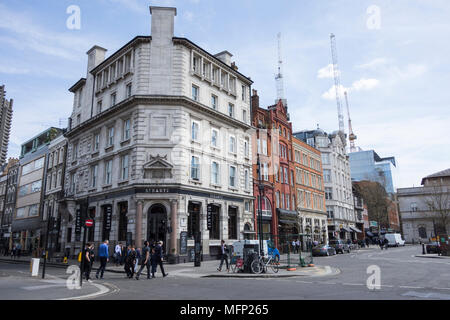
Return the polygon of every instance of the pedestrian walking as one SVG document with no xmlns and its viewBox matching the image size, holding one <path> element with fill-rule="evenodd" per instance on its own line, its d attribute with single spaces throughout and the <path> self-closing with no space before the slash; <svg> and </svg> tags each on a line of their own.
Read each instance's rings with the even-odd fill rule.
<svg viewBox="0 0 450 320">
<path fill-rule="evenodd" d="M 295 253 L 296 253 L 296 243 L 294 239 L 291 244 L 292 246 L 292 252 Z"/>
<path fill-rule="evenodd" d="M 147 270 L 147 279 L 150 279 L 150 251 L 149 242 L 147 241 L 144 242 L 144 247 L 142 250 L 142 254 L 141 259 L 142 261 L 141 266 L 136 276 L 136 280 L 139 280 L 140 275 L 142 271 L 146 266 Z"/>
<path fill-rule="evenodd" d="M 19 259 L 20 259 L 22 247 L 21 243 L 19 242 L 16 247 L 16 254 Z"/>
<path fill-rule="evenodd" d="M 155 274 L 157 271 L 158 262 L 158 258 L 156 253 L 156 249 L 154 248 L 152 248 L 151 251 L 150 260 L 151 258 L 151 277 L 154 278 L 155 278 Z"/>
<path fill-rule="evenodd" d="M 136 251 L 134 246 L 128 246 L 129 250 L 127 251 L 127 255 L 125 259 L 125 270 L 128 278 L 133 278 L 135 271 L 136 255 L 137 257 Z"/>
<path fill-rule="evenodd" d="M 114 255 L 113 256 L 116 267 L 119 266 L 120 261 L 122 253 L 122 249 L 120 243 L 118 243 L 115 247 Z"/>
<path fill-rule="evenodd" d="M 385 247 L 386 251 L 388 249 L 389 241 L 387 238 L 384 238 L 383 243 Z"/>
<path fill-rule="evenodd" d="M 125 261 L 127 252 L 125 245 L 123 243 L 119 244 L 121 245 L 121 252 L 120 261 L 120 265 L 123 265 Z"/>
<path fill-rule="evenodd" d="M 90 274 L 92 266 L 93 254 L 93 245 L 89 243 L 87 243 L 85 249 L 85 259 L 83 267 L 83 273 L 84 271 L 85 278 L 88 282 L 92 282 L 90 279 Z"/>
<path fill-rule="evenodd" d="M 228 255 L 228 250 L 227 245 L 226 245 L 224 240 L 221 240 L 221 259 L 220 264 L 217 270 L 220 272 L 221 272 L 222 266 L 224 261 L 226 262 L 227 272 L 229 272 Z"/>
<path fill-rule="evenodd" d="M 134 270 L 136 274 L 137 272 L 139 267 L 139 263 L 141 260 L 141 248 L 137 248 L 136 251 L 136 259 L 135 266 Z"/>
<path fill-rule="evenodd" d="M 17 249 L 15 243 L 12 247 L 11 254 L 11 258 L 15 260 L 16 256 Z"/>
<path fill-rule="evenodd" d="M 109 250 L 108 246 L 109 242 L 108 240 L 104 240 L 104 242 L 100 245 L 98 254 L 100 261 L 100 266 L 96 273 L 96 278 L 98 279 L 100 274 L 100 279 L 103 279 L 104 272 L 106 267 L 106 264 L 109 260 Z"/>
<path fill-rule="evenodd" d="M 370 244 L 369 238 L 365 238 L 365 242 L 368 249 L 369 247 L 369 242 Z"/>
<path fill-rule="evenodd" d="M 300 241 L 298 238 L 296 241 L 296 247 L 298 253 L 300 250 Z"/>
<path fill-rule="evenodd" d="M 165 277 L 169 274 L 164 272 L 163 261 L 164 254 L 162 244 L 163 246 L 163 242 L 161 241 L 159 241 L 156 245 L 154 249 L 155 250 L 155 254 L 156 264 L 159 265 L 163 277 Z"/>
</svg>

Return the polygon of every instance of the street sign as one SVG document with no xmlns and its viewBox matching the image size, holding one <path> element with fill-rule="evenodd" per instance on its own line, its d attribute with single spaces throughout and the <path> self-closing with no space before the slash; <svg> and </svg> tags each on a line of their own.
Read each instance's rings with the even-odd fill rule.
<svg viewBox="0 0 450 320">
<path fill-rule="evenodd" d="M 370 226 L 373 227 L 377 227 L 378 225 L 379 224 L 375 221 L 370 221 Z"/>
<path fill-rule="evenodd" d="M 88 228 L 93 226 L 94 221 L 91 219 L 86 219 L 85 224 L 86 228 L 87 226 Z"/>
<path fill-rule="evenodd" d="M 210 204 L 208 204 L 207 209 L 207 229 L 210 230 L 212 229 L 212 220 L 213 206 Z"/>
</svg>

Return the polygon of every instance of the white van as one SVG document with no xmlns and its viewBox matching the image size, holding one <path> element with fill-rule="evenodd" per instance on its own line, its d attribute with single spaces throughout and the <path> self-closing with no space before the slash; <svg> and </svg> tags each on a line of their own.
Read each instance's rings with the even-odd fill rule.
<svg viewBox="0 0 450 320">
<path fill-rule="evenodd" d="M 400 234 L 396 233 L 391 233 L 393 234 L 385 234 L 384 237 L 389 240 L 388 245 L 390 246 L 394 246 L 396 247 L 401 246 L 405 246 L 405 241 L 402 239 Z"/>
</svg>

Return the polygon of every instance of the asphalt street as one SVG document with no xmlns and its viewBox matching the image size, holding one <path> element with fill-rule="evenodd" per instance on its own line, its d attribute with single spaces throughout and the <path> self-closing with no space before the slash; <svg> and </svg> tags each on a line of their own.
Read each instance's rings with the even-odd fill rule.
<svg viewBox="0 0 450 320">
<path fill-rule="evenodd" d="M 85 284 L 81 290 L 69 290 L 60 283 L 54 283 L 55 287 L 45 287 L 53 284 L 36 279 L 31 280 L 26 266 L 0 263 L 0 299 L 52 299 L 74 297 L 81 299 L 118 300 L 142 299 L 149 300 L 250 300 L 330 299 L 335 300 L 414 300 L 419 299 L 450 300 L 450 259 L 431 259 L 415 257 L 421 253 L 421 246 L 408 246 L 398 248 L 363 250 L 327 257 L 315 257 L 314 261 L 317 265 L 334 267 L 341 271 L 337 274 L 317 277 L 303 276 L 288 278 L 259 278 L 255 279 L 217 278 L 209 278 L 176 272 L 171 273 L 164 279 L 159 273 L 157 278 L 148 280 L 143 276 L 140 280 L 128 279 L 122 273 L 105 273 L 105 280 L 94 280 L 93 284 Z M 60 280 L 68 277 L 64 269 L 49 268 L 48 274 Z M 101 290 L 100 286 L 107 288 L 107 292 Z M 35 287 L 35 289 L 25 289 L 28 287 Z"/>
</svg>

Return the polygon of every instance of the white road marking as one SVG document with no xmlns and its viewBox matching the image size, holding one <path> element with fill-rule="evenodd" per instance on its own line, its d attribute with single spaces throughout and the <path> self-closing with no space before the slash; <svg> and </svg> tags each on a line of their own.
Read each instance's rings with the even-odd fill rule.
<svg viewBox="0 0 450 320">
<path fill-rule="evenodd" d="M 304 283 L 311 284 L 314 282 L 304 281 L 300 281 L 298 280 L 295 282 L 300 283 Z"/>
<path fill-rule="evenodd" d="M 47 285 L 39 285 L 33 286 L 21 287 L 21 289 L 32 291 L 33 290 L 37 290 L 50 288 L 59 287 L 64 287 L 67 285 L 63 284 L 49 284 Z"/>
<path fill-rule="evenodd" d="M 406 288 L 410 289 L 408 288 L 413 289 L 424 289 L 424 287 L 420 287 L 410 286 L 399 286 L 399 288 Z"/>
<path fill-rule="evenodd" d="M 450 290 L 450 288 L 444 288 L 434 287 L 431 289 L 444 290 Z"/>
<path fill-rule="evenodd" d="M 364 284 L 352 283 L 342 283 L 342 285 L 358 286 L 364 286 Z"/>
</svg>

